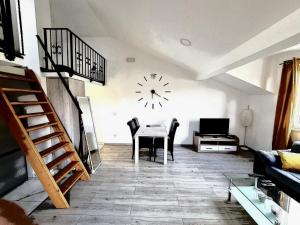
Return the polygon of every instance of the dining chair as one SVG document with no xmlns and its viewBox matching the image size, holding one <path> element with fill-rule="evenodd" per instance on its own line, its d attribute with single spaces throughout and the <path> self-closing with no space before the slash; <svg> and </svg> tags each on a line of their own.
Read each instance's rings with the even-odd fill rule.
<svg viewBox="0 0 300 225">
<path fill-rule="evenodd" d="M 177 119 L 174 118 L 171 123 L 168 136 L 168 150 L 171 154 L 172 158 L 172 161 L 174 161 L 174 153 L 173 155 L 174 149 L 174 141 L 175 135 L 177 128 L 180 124 L 178 123 Z M 155 138 L 154 143 L 154 147 L 153 145 L 154 151 L 154 162 L 156 159 L 156 152 L 158 148 L 164 148 L 164 138 Z"/>
<path fill-rule="evenodd" d="M 153 150 L 153 138 L 144 137 L 140 137 L 139 140 L 139 148 L 148 148 L 149 150 L 149 158 L 151 161 L 151 158 Z M 134 136 L 137 131 L 139 127 L 137 126 L 135 121 L 133 119 L 129 121 L 128 120 L 127 124 L 129 127 L 131 132 L 132 140 L 132 159 L 133 161 L 135 150 L 135 141 Z"/>
</svg>

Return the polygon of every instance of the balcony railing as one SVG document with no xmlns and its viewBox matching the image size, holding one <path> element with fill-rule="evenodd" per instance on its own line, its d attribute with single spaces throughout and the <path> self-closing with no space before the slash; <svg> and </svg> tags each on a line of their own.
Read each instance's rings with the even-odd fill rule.
<svg viewBox="0 0 300 225">
<path fill-rule="evenodd" d="M 99 82 L 105 85 L 105 69 L 106 62 L 105 58 L 96 51 L 79 37 L 67 28 L 44 28 L 44 41 L 45 45 L 53 60 L 61 72 L 68 72 L 71 76 L 76 75 L 87 79 L 91 81 Z M 44 58 L 45 64 L 42 70 L 48 72 L 55 72 L 54 68 L 46 54 Z"/>
</svg>

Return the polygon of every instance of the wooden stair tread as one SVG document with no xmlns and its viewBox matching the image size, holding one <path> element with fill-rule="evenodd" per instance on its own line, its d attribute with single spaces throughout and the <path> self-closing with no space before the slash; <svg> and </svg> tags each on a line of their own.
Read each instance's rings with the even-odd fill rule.
<svg viewBox="0 0 300 225">
<path fill-rule="evenodd" d="M 2 91 L 7 92 L 17 92 L 32 93 L 41 93 L 44 91 L 40 90 L 25 89 L 11 88 L 1 88 Z"/>
<path fill-rule="evenodd" d="M 56 151 L 57 150 L 62 148 L 68 145 L 70 143 L 68 142 L 61 142 L 59 143 L 54 145 L 40 152 L 41 157 L 45 157 L 50 154 Z"/>
<path fill-rule="evenodd" d="M 76 167 L 79 163 L 78 161 L 71 161 L 69 164 L 62 169 L 53 176 L 55 180 L 57 183 L 61 181 L 70 171 Z"/>
<path fill-rule="evenodd" d="M 32 140 L 35 145 L 36 143 L 36 145 L 46 141 L 52 139 L 61 135 L 62 134 L 64 133 L 62 132 L 55 132 L 50 134 L 37 138 Z"/>
<path fill-rule="evenodd" d="M 65 152 L 65 153 L 58 157 L 52 161 L 48 163 L 47 164 L 48 169 L 50 170 L 57 166 L 58 165 L 62 162 L 66 160 L 68 158 L 74 153 L 72 152 Z"/>
<path fill-rule="evenodd" d="M 1 73 L 0 75 L 0 79 L 14 80 L 17 81 L 32 82 L 36 82 L 36 80 L 28 78 L 24 76 L 16 75 L 5 74 Z"/>
<path fill-rule="evenodd" d="M 31 113 L 22 115 L 18 115 L 18 118 L 22 119 L 25 118 L 35 117 L 39 116 L 43 116 L 51 114 L 53 114 L 53 112 L 39 112 L 37 113 Z"/>
<path fill-rule="evenodd" d="M 27 132 L 33 131 L 44 128 L 56 125 L 59 123 L 55 122 L 52 122 L 54 123 L 49 122 L 48 123 L 44 123 L 32 126 L 31 126 L 27 128 L 26 129 Z"/>
<path fill-rule="evenodd" d="M 63 183 L 60 187 L 62 193 L 65 194 L 69 191 L 80 178 L 83 174 L 83 171 L 74 171 L 72 175 Z"/>
<path fill-rule="evenodd" d="M 48 102 L 46 101 L 20 101 L 18 102 L 11 102 L 11 105 L 15 106 L 30 105 L 37 105 L 48 104 Z"/>
</svg>

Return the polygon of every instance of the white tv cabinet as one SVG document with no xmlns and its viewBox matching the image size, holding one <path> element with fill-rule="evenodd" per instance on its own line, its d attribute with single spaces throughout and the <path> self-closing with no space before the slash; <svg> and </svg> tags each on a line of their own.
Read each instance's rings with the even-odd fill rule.
<svg viewBox="0 0 300 225">
<path fill-rule="evenodd" d="M 237 151 L 239 145 L 239 141 L 238 137 L 234 135 L 222 136 L 199 135 L 197 132 L 194 132 L 193 137 L 193 143 L 195 151 L 200 152 L 230 152 Z"/>
</svg>

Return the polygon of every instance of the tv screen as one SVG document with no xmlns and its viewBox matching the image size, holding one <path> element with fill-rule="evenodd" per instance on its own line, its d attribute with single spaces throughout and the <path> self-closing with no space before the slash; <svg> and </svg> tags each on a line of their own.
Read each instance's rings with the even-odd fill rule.
<svg viewBox="0 0 300 225">
<path fill-rule="evenodd" d="M 203 135 L 205 134 L 212 135 L 228 135 L 229 131 L 229 118 L 200 118 L 200 122 L 199 133 Z"/>
</svg>

